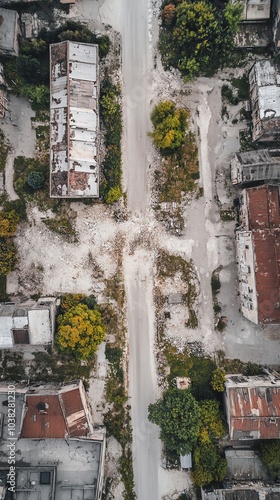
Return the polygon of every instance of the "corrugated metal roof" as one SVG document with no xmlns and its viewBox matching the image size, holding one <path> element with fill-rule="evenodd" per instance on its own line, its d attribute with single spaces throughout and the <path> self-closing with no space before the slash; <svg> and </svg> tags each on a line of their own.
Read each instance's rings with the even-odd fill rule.
<svg viewBox="0 0 280 500">
<path fill-rule="evenodd" d="M 240 383 L 237 376 L 228 376 L 226 382 L 227 409 L 231 439 L 276 439 L 280 438 L 280 385 L 279 380 L 261 378 L 247 377 L 240 378 Z"/>
<path fill-rule="evenodd" d="M 244 229 L 251 232 L 254 269 L 249 270 L 255 274 L 255 286 L 257 298 L 258 323 L 280 323 L 280 222 L 279 199 L 279 187 L 267 185 L 263 185 L 256 188 L 251 188 L 242 191 L 242 201 L 241 212 L 242 222 Z M 236 233 L 241 234 L 243 229 Z"/>
<path fill-rule="evenodd" d="M 68 428 L 70 437 L 84 436 L 89 433 L 89 428 L 87 418 L 84 409 L 83 404 L 81 398 L 80 391 L 78 388 L 71 391 L 64 392 L 60 396 L 62 405 L 67 423 Z"/>
<path fill-rule="evenodd" d="M 27 394 L 26 399 L 26 410 L 23 422 L 21 438 L 53 438 L 76 437 L 87 436 L 90 432 L 90 426 L 88 420 L 88 411 L 86 405 L 85 395 L 80 381 L 79 383 L 63 386 L 60 390 L 42 386 L 35 389 L 31 389 L 32 394 Z"/>
<path fill-rule="evenodd" d="M 99 197 L 99 190 L 98 117 L 98 49 L 97 45 L 65 41 L 58 44 L 51 45 L 51 96 L 50 125 L 51 129 L 50 138 L 51 147 L 50 162 L 50 181 L 51 197 Z"/>
</svg>

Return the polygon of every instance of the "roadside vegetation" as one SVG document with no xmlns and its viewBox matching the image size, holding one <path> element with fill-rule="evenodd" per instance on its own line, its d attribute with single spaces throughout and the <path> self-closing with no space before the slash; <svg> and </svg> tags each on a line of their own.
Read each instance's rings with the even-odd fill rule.
<svg viewBox="0 0 280 500">
<path fill-rule="evenodd" d="M 237 359 L 230 360 L 226 358 L 223 351 L 218 351 L 214 359 L 204 354 L 202 349 L 198 355 L 193 352 L 199 352 L 198 346 L 188 344 L 183 348 L 178 349 L 168 337 L 163 334 L 159 340 L 159 353 L 158 357 L 159 371 L 164 378 L 163 387 L 165 387 L 162 398 L 149 407 L 149 420 L 160 426 L 160 436 L 163 441 L 168 467 L 179 467 L 179 455 L 192 452 L 193 456 L 193 466 L 192 477 L 195 485 L 200 487 L 209 484 L 214 481 L 222 481 L 226 473 L 226 463 L 219 440 L 227 435 L 227 429 L 225 415 L 223 409 L 223 396 L 225 377 L 227 373 L 240 373 L 248 375 L 255 375 L 263 373 L 261 366 L 251 363 L 244 363 Z M 190 383 L 189 388 L 184 390 L 176 388 L 176 377 L 188 377 Z M 219 285 L 215 285 L 215 289 L 219 289 Z M 193 422 L 193 414 L 196 417 Z"/>
<path fill-rule="evenodd" d="M 241 7 L 238 3 L 234 4 L 230 2 L 226 3 L 220 2 L 216 7 L 214 2 L 201 0 L 197 3 L 190 0 L 164 0 L 161 9 L 162 27 L 160 32 L 159 47 L 165 69 L 172 67 L 179 69 L 187 81 L 199 75 L 211 76 L 220 68 L 224 67 L 229 63 L 234 47 L 234 38 L 238 30 L 238 25 L 241 19 Z"/>
<path fill-rule="evenodd" d="M 180 288 L 180 286 L 185 290 L 182 294 L 182 304 L 187 310 L 188 319 L 184 326 L 187 328 L 197 328 L 198 324 L 198 320 L 195 308 L 195 303 L 197 296 L 197 291 L 196 287 L 197 283 L 197 277 L 191 261 L 184 260 L 181 256 L 171 255 L 162 250 L 158 252 L 157 263 L 157 284 L 155 296 L 158 317 L 163 317 L 165 312 L 168 308 L 168 296 L 162 294 L 161 288 L 165 286 L 168 281 L 177 278 L 177 292 Z M 165 324 L 164 321 L 158 324 L 158 335 L 160 338 L 164 336 L 165 328 Z"/>
<path fill-rule="evenodd" d="M 160 168 L 156 169 L 154 175 L 154 181 L 157 204 L 154 206 L 158 219 L 163 221 L 167 228 L 175 233 L 179 233 L 182 231 L 184 224 L 182 213 L 184 202 L 188 194 L 194 192 L 197 188 L 197 180 L 199 177 L 199 170 L 197 146 L 194 134 L 189 129 L 189 111 L 185 109 L 177 108 L 172 101 L 163 101 L 153 108 L 151 115 L 151 119 L 154 129 L 149 135 L 160 152 L 163 158 Z"/>
<path fill-rule="evenodd" d="M 97 36 L 81 23 L 69 20 L 65 24 L 56 29 L 49 31 L 46 29 L 41 30 L 37 38 L 33 40 L 23 40 L 20 46 L 20 53 L 18 57 L 14 57 L 7 59 L 3 59 L 4 69 L 4 75 L 13 93 L 28 98 L 31 102 L 32 107 L 36 112 L 37 118 L 48 117 L 49 111 L 49 82 L 50 78 L 49 71 L 49 44 L 67 40 L 99 44 L 99 53 L 101 58 L 106 56 L 110 47 L 109 37 L 107 35 L 101 36 Z"/>
<path fill-rule="evenodd" d="M 119 241 L 116 252 L 118 268 L 114 276 L 106 282 L 105 295 L 109 302 L 100 306 L 101 313 L 107 329 L 107 333 L 113 337 L 113 341 L 106 344 L 106 349 L 105 353 L 109 366 L 106 382 L 106 395 L 107 407 L 104 417 L 104 422 L 109 436 L 113 436 L 121 446 L 122 452 L 119 463 L 119 469 L 124 487 L 124 500 L 135 500 L 132 452 L 131 448 L 132 440 L 132 432 L 130 412 L 130 407 L 128 403 L 127 386 L 127 381 L 126 344 L 127 343 L 124 310 L 124 305 L 125 295 L 121 264 L 122 260 L 122 243 Z M 110 479 L 108 476 L 106 482 L 109 489 Z"/>
<path fill-rule="evenodd" d="M 120 88 L 113 84 L 107 73 L 101 85 L 100 98 L 100 111 L 103 122 L 105 128 L 104 141 L 106 149 L 105 155 L 102 166 L 103 179 L 101 185 L 101 194 L 104 200 L 107 204 L 111 204 L 117 201 L 122 195 L 121 183 L 122 171 L 121 148 L 122 127 L 121 94 Z"/>
</svg>

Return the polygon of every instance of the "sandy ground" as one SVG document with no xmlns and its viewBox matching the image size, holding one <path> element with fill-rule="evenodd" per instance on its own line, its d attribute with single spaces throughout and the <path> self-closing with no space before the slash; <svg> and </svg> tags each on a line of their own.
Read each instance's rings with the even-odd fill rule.
<svg viewBox="0 0 280 500">
<path fill-rule="evenodd" d="M 236 294 L 236 273 L 234 243 L 234 222 L 221 222 L 215 196 L 218 192 L 221 202 L 226 205 L 233 203 L 224 185 L 231 155 L 239 148 L 238 133 L 243 124 L 232 125 L 230 119 L 226 124 L 221 118 L 220 79 L 199 79 L 192 85 L 184 85 L 176 73 L 163 72 L 159 59 L 154 67 L 154 50 L 158 28 L 156 15 L 159 1 L 151 3 L 147 0 L 124 0 L 121 4 L 116 0 L 78 0 L 70 10 L 69 17 L 78 18 L 101 30 L 101 21 L 121 32 L 122 47 L 124 110 L 124 185 L 128 192 L 128 222 L 116 223 L 113 217 L 113 209 L 98 205 L 86 206 L 80 203 L 72 204 L 72 209 L 77 212 L 76 223 L 78 242 L 72 245 L 48 230 L 41 219 L 47 215 L 34 208 L 30 210 L 28 222 L 20 228 L 16 236 L 19 254 L 19 268 L 8 277 L 8 293 L 28 295 L 36 293 L 53 295 L 69 292 L 95 293 L 101 301 L 104 287 L 103 279 L 112 277 L 116 270 L 116 243 L 124 238 L 124 275 L 127 299 L 129 343 L 129 392 L 132 411 L 134 471 L 138 500 L 154 500 L 175 498 L 189 486 L 189 476 L 183 471 L 166 471 L 162 465 L 158 428 L 148 423 L 147 408 L 159 395 L 154 355 L 155 312 L 153 305 L 153 292 L 156 251 L 159 247 L 193 261 L 199 281 L 199 295 L 197 305 L 199 324 L 198 329 L 187 332 L 188 341 L 201 341 L 207 354 L 223 347 L 228 356 L 268 364 L 280 364 L 278 330 L 258 328 L 241 317 Z M 188 203 L 185 210 L 186 229 L 181 237 L 170 236 L 155 219 L 151 206 L 152 200 L 151 185 L 152 171 L 158 159 L 145 132 L 150 129 L 149 115 L 151 107 L 165 97 L 191 109 L 193 129 L 199 133 L 200 184 L 205 195 Z M 16 128 L 7 117 L 2 124 L 16 154 L 33 155 L 35 135 L 29 126 L 31 114 L 28 103 L 13 101 L 11 105 L 12 113 L 18 113 Z M 223 268 L 221 275 L 222 289 L 219 298 L 229 321 L 224 335 L 215 332 L 210 281 L 212 272 L 221 264 Z M 106 372 L 103 347 L 99 350 L 97 383 L 90 387 L 93 405 L 102 394 Z M 10 167 L 7 168 L 9 196 L 13 196 Z M 177 322 L 172 327 L 173 335 L 183 336 Z M 95 407 L 95 419 L 101 423 L 101 407 Z M 118 489 L 113 493 L 116 500 L 124 497 Z"/>
</svg>

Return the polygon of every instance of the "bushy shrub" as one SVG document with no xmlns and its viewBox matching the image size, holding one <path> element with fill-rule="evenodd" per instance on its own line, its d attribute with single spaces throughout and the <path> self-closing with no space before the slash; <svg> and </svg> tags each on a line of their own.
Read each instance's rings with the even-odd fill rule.
<svg viewBox="0 0 280 500">
<path fill-rule="evenodd" d="M 31 188 L 35 190 L 39 189 L 43 186 L 44 182 L 44 177 L 42 172 L 38 171 L 34 171 L 30 172 L 27 178 L 27 183 Z"/>
</svg>

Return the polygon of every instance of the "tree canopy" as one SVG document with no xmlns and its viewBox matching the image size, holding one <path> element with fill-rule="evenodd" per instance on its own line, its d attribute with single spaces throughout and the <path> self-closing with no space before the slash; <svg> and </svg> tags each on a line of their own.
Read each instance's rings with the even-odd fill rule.
<svg viewBox="0 0 280 500">
<path fill-rule="evenodd" d="M 156 106 L 154 108 L 151 114 L 151 120 L 155 130 L 149 134 L 151 136 L 156 147 L 163 150 L 170 150 L 172 151 L 178 149 L 184 143 L 186 135 L 187 119 L 189 115 L 188 111 L 183 109 L 178 109 L 172 101 L 162 101 Z"/>
<path fill-rule="evenodd" d="M 16 250 L 15 246 L 11 243 L 8 243 L 4 238 L 0 238 L 0 275 L 7 275 L 13 270 L 16 263 Z"/>
<path fill-rule="evenodd" d="M 211 442 L 207 443 L 201 443 L 195 448 L 194 453 L 194 470 L 192 474 L 194 481 L 197 486 L 203 486 L 208 484 L 214 481 L 222 481 L 225 477 L 227 465 L 226 459 L 222 458 L 220 455 L 216 445 Z"/>
<path fill-rule="evenodd" d="M 268 441 L 262 441 L 259 446 L 259 450 L 261 459 L 267 468 L 270 475 L 272 479 L 276 481 L 280 478 L 280 440 L 270 440 Z"/>
<path fill-rule="evenodd" d="M 188 390 L 179 390 L 174 388 L 168 390 L 163 393 L 163 397 L 155 403 L 149 405 L 149 410 L 148 417 L 151 422 L 160 426 L 160 436 L 165 444 L 167 449 L 183 455 L 191 452 L 192 449 L 198 438 L 200 426 L 200 412 L 199 405 Z"/>
<path fill-rule="evenodd" d="M 223 437 L 226 433 L 223 416 L 220 410 L 220 406 L 217 400 L 212 399 L 210 400 L 205 400 L 200 403 L 200 413 L 201 417 L 200 422 L 200 432 L 199 437 L 200 441 L 205 443 L 209 442 L 213 439 L 219 438 Z"/>
<path fill-rule="evenodd" d="M 12 236 L 15 232 L 19 221 L 19 217 L 15 211 L 16 210 L 12 210 L 8 212 L 2 211 L 0 211 L 0 237 L 8 237 Z"/>
<path fill-rule="evenodd" d="M 201 74 L 205 75 L 214 73 L 219 68 L 228 63 L 231 54 L 234 47 L 234 38 L 237 32 L 239 23 L 241 19 L 241 7 L 239 3 L 233 3 L 229 2 L 219 9 L 215 7 L 207 0 L 202 0 L 195 2 L 192 0 L 184 0 L 179 3 L 171 0 L 169 5 L 165 5 L 162 12 L 163 27 L 160 35 L 160 49 L 162 56 L 164 65 L 168 67 L 172 66 L 179 69 L 186 78 L 190 79 Z"/>
<path fill-rule="evenodd" d="M 95 354 L 100 343 L 104 340 L 106 331 L 102 321 L 101 314 L 96 310 L 92 310 L 85 304 L 78 304 L 78 305 L 71 307 L 63 314 L 58 317 L 58 328 L 57 343 L 61 350 L 72 353 L 79 359 L 86 359 Z"/>
</svg>

